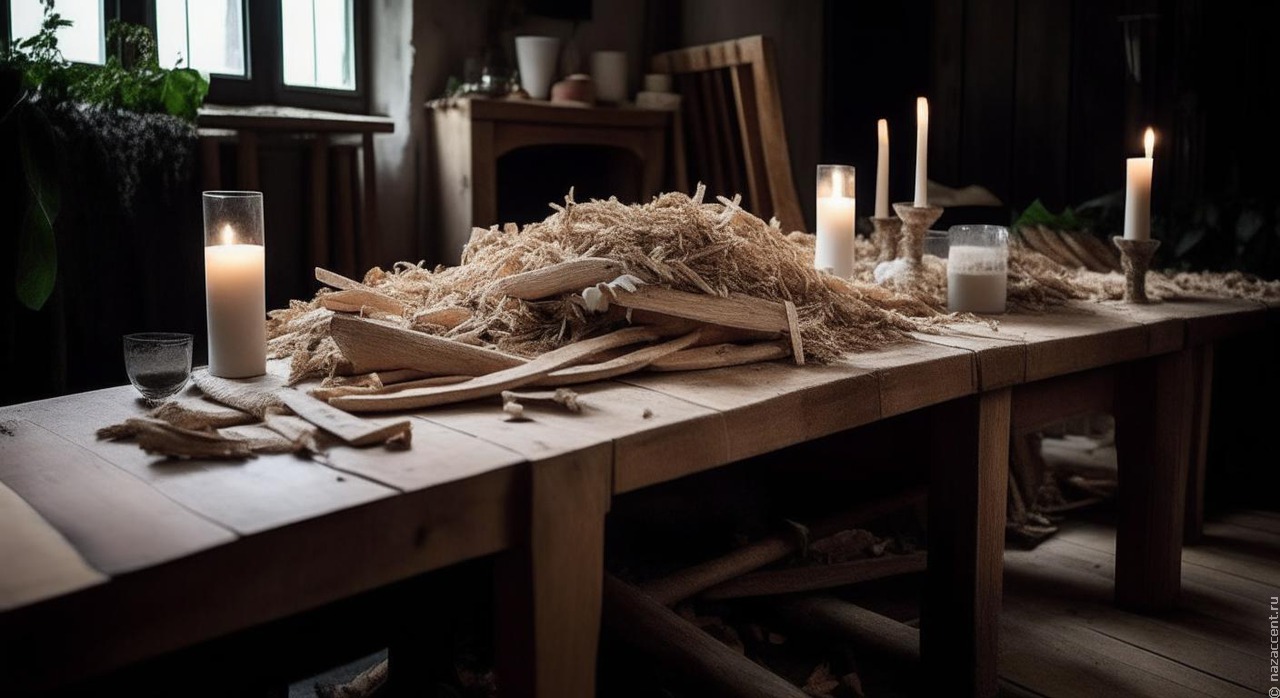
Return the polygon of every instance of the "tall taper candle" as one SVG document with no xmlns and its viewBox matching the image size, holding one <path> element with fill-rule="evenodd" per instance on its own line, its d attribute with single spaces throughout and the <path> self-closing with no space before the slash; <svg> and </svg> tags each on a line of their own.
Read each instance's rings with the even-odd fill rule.
<svg viewBox="0 0 1280 698">
<path fill-rule="evenodd" d="M 204 192 L 205 260 L 209 370 L 212 375 L 228 378 L 243 378 L 265 374 L 266 364 L 265 256 L 264 252 L 262 194 L 258 192 Z"/>
<path fill-rule="evenodd" d="M 1124 238 L 1132 240 L 1150 240 L 1150 206 L 1153 170 L 1153 152 L 1155 136 L 1152 128 L 1148 127 L 1144 136 L 1145 157 L 1136 157 L 1127 159 L 1126 178 L 1126 194 L 1124 228 Z"/>
<path fill-rule="evenodd" d="M 918 97 L 917 102 L 917 140 L 915 189 L 914 198 L 914 206 L 921 207 L 928 205 L 927 184 L 928 179 L 927 166 L 928 128 L 929 116 L 928 103 L 926 97 Z"/>
<path fill-rule="evenodd" d="M 854 196 L 854 168 L 846 165 L 818 165 L 817 176 L 817 237 L 815 247 L 815 268 L 846 278 L 852 276 L 855 251 L 854 242 L 856 202 Z"/>
<path fill-rule="evenodd" d="M 889 159 L 889 137 L 887 120 L 881 118 L 878 122 L 878 147 L 877 170 L 875 197 L 875 218 L 887 218 L 891 215 L 889 205 L 888 175 Z"/>
</svg>

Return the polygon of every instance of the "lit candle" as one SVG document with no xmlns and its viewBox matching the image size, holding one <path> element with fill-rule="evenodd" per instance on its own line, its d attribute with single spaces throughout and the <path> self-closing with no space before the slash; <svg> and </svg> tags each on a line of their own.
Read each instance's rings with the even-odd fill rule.
<svg viewBox="0 0 1280 698">
<path fill-rule="evenodd" d="M 262 231 L 262 213 L 261 194 L 254 192 L 205 192 L 205 225 L 206 229 L 205 270 L 210 373 L 220 377 L 239 378 L 263 375 L 266 370 L 265 258 Z"/>
<path fill-rule="evenodd" d="M 914 206 L 921 207 L 928 205 L 927 184 L 927 166 L 928 126 L 929 116 L 927 99 L 920 96 L 917 100 L 917 149 Z"/>
<path fill-rule="evenodd" d="M 1155 138 L 1154 129 L 1147 127 L 1144 137 L 1145 157 L 1136 157 L 1127 159 L 1125 216 L 1124 227 L 1124 238 L 1132 240 L 1150 240 L 1150 206 L 1153 170 L 1153 151 Z"/>
<path fill-rule="evenodd" d="M 881 118 L 878 122 L 878 150 L 875 207 L 875 218 L 890 218 L 888 182 L 889 152 L 889 137 L 887 120 Z"/>
<path fill-rule="evenodd" d="M 852 276 L 855 251 L 854 238 L 856 202 L 854 194 L 854 168 L 846 165 L 818 165 L 817 207 L 817 235 L 814 267 L 845 278 Z"/>
</svg>

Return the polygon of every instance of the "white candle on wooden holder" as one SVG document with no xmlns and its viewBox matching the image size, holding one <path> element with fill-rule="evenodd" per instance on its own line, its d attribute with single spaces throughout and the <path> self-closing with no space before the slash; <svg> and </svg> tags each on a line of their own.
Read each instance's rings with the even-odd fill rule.
<svg viewBox="0 0 1280 698">
<path fill-rule="evenodd" d="M 928 127 L 929 117 L 928 103 L 926 97 L 918 97 L 917 102 L 917 143 L 914 206 L 921 207 L 928 205 L 927 184 L 928 177 L 927 168 Z"/>
<path fill-rule="evenodd" d="M 851 165 L 817 165 L 817 233 L 814 267 L 845 278 L 852 276 L 855 251 L 854 236 L 856 214 L 856 202 L 854 193 L 855 171 Z"/>
<path fill-rule="evenodd" d="M 887 120 L 881 118 L 878 122 L 878 149 L 875 200 L 875 218 L 890 218 L 888 179 L 889 157 L 889 136 Z"/>
<path fill-rule="evenodd" d="M 1150 207 L 1153 171 L 1153 152 L 1155 136 L 1152 128 L 1148 127 L 1144 135 L 1145 157 L 1136 157 L 1127 159 L 1126 176 L 1126 190 L 1124 232 L 1124 238 L 1132 240 L 1150 240 Z"/>
<path fill-rule="evenodd" d="M 258 192 L 213 191 L 204 193 L 205 261 L 209 370 L 212 375 L 227 378 L 241 378 L 262 375 L 266 370 L 265 260 L 263 226 L 262 195 Z"/>
</svg>

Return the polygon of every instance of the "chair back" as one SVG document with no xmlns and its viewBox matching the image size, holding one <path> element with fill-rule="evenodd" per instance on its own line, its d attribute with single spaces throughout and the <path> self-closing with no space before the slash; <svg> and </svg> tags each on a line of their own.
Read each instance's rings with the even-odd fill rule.
<svg viewBox="0 0 1280 698">
<path fill-rule="evenodd" d="M 806 230 L 792 174 L 776 74 L 774 45 L 768 37 L 752 36 L 717 43 L 686 48 L 654 55 L 650 66 L 653 72 L 672 74 L 676 90 L 684 97 L 675 160 L 678 182 L 703 181 L 713 193 L 729 196 L 741 192 L 746 208 L 762 218 L 778 217 L 785 231 Z"/>
</svg>

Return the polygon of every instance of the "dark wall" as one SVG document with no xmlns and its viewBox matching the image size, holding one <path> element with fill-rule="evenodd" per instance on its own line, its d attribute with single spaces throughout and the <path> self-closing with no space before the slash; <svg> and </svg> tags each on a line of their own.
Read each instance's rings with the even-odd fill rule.
<svg viewBox="0 0 1280 698">
<path fill-rule="evenodd" d="M 853 3 L 828 0 L 826 28 L 828 75 L 823 156 L 849 160 L 869 168 L 875 162 L 875 118 L 891 118 L 894 200 L 909 194 L 914 122 L 911 98 L 926 93 L 931 102 L 930 176 L 944 185 L 985 185 L 1016 211 L 1039 197 L 1053 210 L 1122 189 L 1125 158 L 1140 153 L 1142 129 L 1151 124 L 1157 129 L 1155 205 L 1157 217 L 1190 200 L 1247 197 L 1277 199 L 1271 171 L 1280 141 L 1266 126 L 1277 112 L 1276 82 L 1280 53 L 1271 34 L 1277 22 L 1277 4 L 1230 0 L 909 0 L 897 3 Z M 859 197 L 871 197 L 872 168 L 860 177 Z"/>
</svg>

